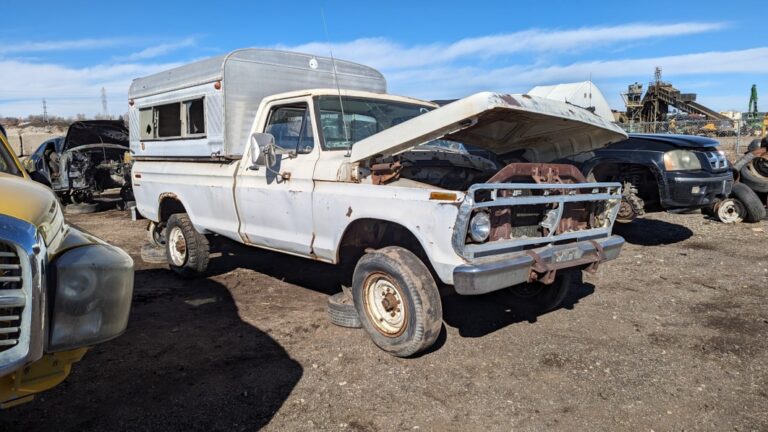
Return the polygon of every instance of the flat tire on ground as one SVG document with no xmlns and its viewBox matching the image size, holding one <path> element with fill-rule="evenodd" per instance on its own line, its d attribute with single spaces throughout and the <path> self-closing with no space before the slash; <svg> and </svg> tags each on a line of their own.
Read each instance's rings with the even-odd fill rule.
<svg viewBox="0 0 768 432">
<path fill-rule="evenodd" d="M 328 296 L 327 309 L 328 318 L 332 324 L 343 327 L 352 328 L 361 328 L 362 325 L 351 295 L 345 292 L 341 292 L 336 294 Z"/>
<path fill-rule="evenodd" d="M 159 247 L 148 243 L 141 247 L 140 255 L 143 261 L 147 263 L 158 264 L 164 264 L 167 262 L 166 251 L 163 247 Z"/>
<path fill-rule="evenodd" d="M 166 232 L 166 259 L 171 269 L 181 277 L 190 278 L 203 276 L 206 272 L 210 257 L 208 239 L 202 234 L 197 232 L 186 213 L 172 214 L 167 223 Z"/>
<path fill-rule="evenodd" d="M 64 213 L 73 215 L 80 214 L 88 214 L 96 212 L 98 209 L 98 204 L 94 203 L 79 203 L 77 204 L 70 204 L 64 207 Z"/>
<path fill-rule="evenodd" d="M 734 199 L 739 201 L 744 208 L 745 212 L 744 217 L 744 221 L 753 223 L 760 221 L 766 217 L 766 210 L 765 203 L 762 202 L 755 192 L 746 185 L 742 183 L 735 183 L 732 188 L 731 197 Z"/>
<path fill-rule="evenodd" d="M 714 215 L 720 222 L 728 224 L 742 222 L 746 216 L 746 210 L 740 201 L 734 198 L 727 198 L 715 204 L 714 211 Z"/>
<path fill-rule="evenodd" d="M 394 356 L 403 357 L 411 356 L 425 350 L 434 344 L 438 337 L 442 328 L 442 304 L 436 284 L 427 266 L 413 253 L 401 247 L 390 246 L 365 254 L 358 262 L 354 270 L 352 291 L 354 304 L 363 327 L 378 347 Z"/>
</svg>

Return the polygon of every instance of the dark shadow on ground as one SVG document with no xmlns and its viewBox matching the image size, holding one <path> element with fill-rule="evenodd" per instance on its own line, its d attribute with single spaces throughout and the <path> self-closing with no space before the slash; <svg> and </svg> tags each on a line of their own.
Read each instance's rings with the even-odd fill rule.
<svg viewBox="0 0 768 432">
<path fill-rule="evenodd" d="M 218 275 L 226 273 L 238 268 L 244 268 L 268 275 L 274 278 L 309 289 L 326 294 L 333 294 L 339 292 L 345 279 L 349 279 L 349 275 L 345 275 L 344 269 L 338 266 L 308 259 L 243 245 L 221 237 L 212 238 L 211 244 L 214 254 L 210 261 L 208 275 Z"/>
<path fill-rule="evenodd" d="M 214 275 L 228 272 L 238 268 L 247 268 L 302 287 L 326 294 L 332 294 L 340 291 L 341 285 L 348 275 L 338 266 L 312 261 L 307 259 L 245 246 L 225 239 L 218 238 L 211 244 L 217 253 L 221 253 L 220 257 L 211 259 L 210 273 Z M 444 322 L 447 325 L 458 328 L 461 335 L 467 337 L 478 337 L 491 333 L 508 325 L 524 321 L 535 322 L 537 315 L 505 290 L 479 296 L 459 296 L 449 287 L 443 287 L 442 292 Z M 580 272 L 572 285 L 570 294 L 559 308 L 572 309 L 578 301 L 594 292 L 594 286 L 590 284 L 583 284 Z M 420 355 L 425 355 L 440 349 L 446 341 L 446 332 L 444 327 L 435 344 Z"/>
<path fill-rule="evenodd" d="M 444 320 L 447 325 L 457 328 L 462 337 L 481 337 L 513 324 L 524 322 L 534 323 L 540 315 L 523 304 L 506 290 L 501 290 L 491 293 L 478 296 L 464 296 L 453 294 L 443 297 L 443 306 Z M 594 293 L 595 288 L 592 284 L 584 283 L 580 272 L 572 284 L 569 294 L 558 308 L 546 313 L 566 313 L 562 309 L 573 309 L 580 300 Z"/>
<path fill-rule="evenodd" d="M 179 279 L 166 269 L 148 269 L 136 271 L 133 307 L 127 332 L 117 339 L 95 347 L 73 369 L 72 375 L 61 385 L 40 395 L 32 402 L 2 413 L 0 417 L 0 431 L 161 430 L 256 430 L 267 424 L 286 399 L 303 374 L 301 365 L 292 359 L 281 346 L 261 330 L 240 320 L 236 306 L 227 288 L 209 279 L 184 282 L 184 291 L 178 291 Z"/>
<path fill-rule="evenodd" d="M 691 237 L 693 233 L 690 229 L 684 226 L 659 220 L 642 218 L 637 219 L 630 223 L 615 223 L 613 233 L 622 236 L 629 243 L 644 246 L 654 246 L 677 243 L 685 240 Z"/>
</svg>

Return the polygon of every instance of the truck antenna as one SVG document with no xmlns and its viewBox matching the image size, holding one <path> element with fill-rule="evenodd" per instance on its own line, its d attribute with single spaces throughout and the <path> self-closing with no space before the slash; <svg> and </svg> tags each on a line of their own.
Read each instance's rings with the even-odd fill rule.
<svg viewBox="0 0 768 432">
<path fill-rule="evenodd" d="M 346 118 L 343 103 L 338 77 L 334 55 L 333 55 L 331 42 L 329 36 L 324 12 L 323 8 L 320 9 L 326 40 L 328 45 L 332 66 L 334 81 L 337 90 L 342 118 L 341 119 L 342 126 L 344 133 L 344 138 L 346 142 L 350 142 L 350 137 L 346 122 Z M 347 149 L 346 157 L 351 157 L 351 144 Z"/>
</svg>

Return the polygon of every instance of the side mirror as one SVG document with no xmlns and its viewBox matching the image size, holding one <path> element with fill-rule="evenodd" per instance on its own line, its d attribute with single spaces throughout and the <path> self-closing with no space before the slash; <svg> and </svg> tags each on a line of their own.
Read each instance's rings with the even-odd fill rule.
<svg viewBox="0 0 768 432">
<path fill-rule="evenodd" d="M 254 168 L 263 165 L 270 167 L 274 166 L 276 163 L 274 136 L 267 133 L 252 133 L 250 139 L 250 154 L 251 164 Z"/>
</svg>

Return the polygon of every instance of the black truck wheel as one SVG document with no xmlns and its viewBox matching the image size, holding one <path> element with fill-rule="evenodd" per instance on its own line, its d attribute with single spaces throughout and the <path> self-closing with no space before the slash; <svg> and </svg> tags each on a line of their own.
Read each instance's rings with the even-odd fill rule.
<svg viewBox="0 0 768 432">
<path fill-rule="evenodd" d="M 204 275 L 210 259 L 209 248 L 209 243 L 205 235 L 197 232 L 186 213 L 178 213 L 171 216 L 168 221 L 166 231 L 166 258 L 171 269 L 179 275 L 186 278 L 191 278 Z"/>
<path fill-rule="evenodd" d="M 747 222 L 756 222 L 760 221 L 766 217 L 766 210 L 765 203 L 762 202 L 755 192 L 746 185 L 742 183 L 734 183 L 731 194 L 731 198 L 739 201 L 745 210 L 744 219 Z"/>
<path fill-rule="evenodd" d="M 525 306 L 537 313 L 543 313 L 557 308 L 567 296 L 573 282 L 574 271 L 567 271 L 565 272 L 559 272 L 554 282 L 548 285 L 538 282 L 531 282 L 510 287 L 508 291 Z"/>
<path fill-rule="evenodd" d="M 429 348 L 436 340 L 442 328 L 442 304 L 436 284 L 428 268 L 415 254 L 403 248 L 390 246 L 365 254 L 358 262 L 353 273 L 353 300 L 362 325 L 377 346 L 388 353 L 400 357 L 410 356 Z"/>
<path fill-rule="evenodd" d="M 362 327 L 359 316 L 355 307 L 351 295 L 346 292 L 341 292 L 328 297 L 327 311 L 329 319 L 332 323 L 338 326 L 350 328 L 358 328 Z"/>
</svg>

